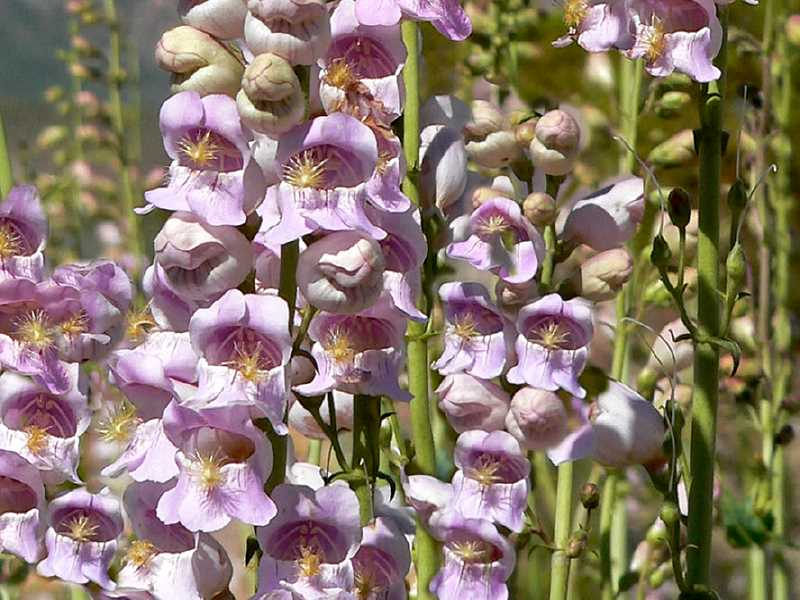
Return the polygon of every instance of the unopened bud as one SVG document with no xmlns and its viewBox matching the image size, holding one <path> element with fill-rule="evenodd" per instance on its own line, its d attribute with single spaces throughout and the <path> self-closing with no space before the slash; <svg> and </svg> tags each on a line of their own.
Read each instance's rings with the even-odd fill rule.
<svg viewBox="0 0 800 600">
<path fill-rule="evenodd" d="M 246 68 L 241 82 L 242 88 L 237 95 L 236 100 L 242 122 L 255 131 L 269 135 L 278 135 L 286 132 L 301 121 L 305 113 L 305 100 L 300 82 L 288 61 L 274 54 L 266 53 L 257 56 Z"/>
<path fill-rule="evenodd" d="M 676 523 L 680 517 L 680 512 L 678 507 L 673 501 L 666 501 L 663 505 L 660 512 L 660 517 L 668 527 Z"/>
<path fill-rule="evenodd" d="M 598 507 L 600 502 L 600 495 L 598 486 L 596 484 L 589 482 L 584 485 L 580 493 L 580 500 L 584 508 L 588 510 L 592 510 Z"/>
<path fill-rule="evenodd" d="M 475 140 L 483 140 L 492 133 L 502 130 L 505 125 L 505 119 L 503 114 L 496 106 L 489 102 L 481 100 L 474 100 L 471 106 L 473 116 L 472 120 L 465 124 L 463 132 L 465 137 L 468 141 Z"/>
<path fill-rule="evenodd" d="M 685 229 L 689 223 L 691 216 L 692 209 L 691 204 L 691 200 L 688 193 L 682 188 L 678 187 L 671 190 L 668 199 L 668 212 L 671 222 L 680 229 Z"/>
<path fill-rule="evenodd" d="M 576 120 L 567 112 L 560 110 L 554 110 L 548 112 L 538 120 L 535 131 L 535 135 L 530 144 L 529 149 L 532 161 L 536 167 L 541 169 L 547 175 L 556 176 L 567 175 L 572 169 L 579 150 L 580 140 L 580 129 Z"/>
<path fill-rule="evenodd" d="M 569 540 L 566 550 L 566 555 L 571 559 L 575 559 L 580 557 L 586 549 L 588 544 L 588 536 L 585 531 L 580 530 L 574 533 Z"/>
<path fill-rule="evenodd" d="M 730 299 L 734 297 L 742 290 L 744 285 L 746 276 L 746 259 L 741 245 L 737 242 L 731 249 L 726 260 L 727 286 L 727 293 Z"/>
<path fill-rule="evenodd" d="M 748 190 L 746 184 L 741 179 L 737 179 L 730 188 L 727 195 L 727 204 L 732 214 L 738 217 L 746 207 L 748 199 Z"/>
<path fill-rule="evenodd" d="M 688 106 L 691 101 L 691 95 L 682 91 L 668 91 L 658 100 L 655 106 L 655 111 L 657 116 L 667 119 L 680 115 L 683 110 Z"/>
<path fill-rule="evenodd" d="M 616 294 L 629 279 L 633 269 L 633 261 L 628 251 L 624 248 L 617 248 L 597 254 L 582 264 L 580 268 L 580 295 L 585 298 L 597 302 L 613 298 Z"/>
<path fill-rule="evenodd" d="M 537 121 L 535 120 L 529 120 L 515 126 L 514 133 L 517 144 L 523 149 L 527 149 L 535 136 L 536 125 Z"/>
<path fill-rule="evenodd" d="M 669 168 L 683 166 L 695 158 L 694 145 L 694 136 L 692 130 L 686 129 L 672 136 L 660 144 L 653 148 L 648 156 L 647 161 L 657 168 Z"/>
<path fill-rule="evenodd" d="M 528 195 L 524 201 L 522 206 L 524 215 L 532 224 L 543 227 L 554 223 L 557 214 L 556 209 L 556 202 L 554 198 L 548 194 L 543 192 L 535 192 Z"/>
<path fill-rule="evenodd" d="M 800 14 L 795 14 L 788 17 L 785 27 L 787 41 L 794 46 L 800 46 Z"/>
<path fill-rule="evenodd" d="M 465 145 L 469 157 L 480 166 L 487 168 L 501 168 L 508 165 L 520 156 L 521 152 L 516 142 L 514 132 L 510 130 L 503 130 L 490 133 L 483 139 L 470 141 Z"/>
<path fill-rule="evenodd" d="M 223 94 L 233 97 L 238 92 L 244 67 L 230 48 L 222 44 L 209 34 L 189 26 L 179 26 L 164 33 L 156 46 L 155 59 L 160 68 L 172 74 L 171 92 L 176 93 L 183 91 L 195 91 L 202 95 Z"/>
<path fill-rule="evenodd" d="M 477 209 L 486 202 L 499 196 L 502 196 L 512 198 L 502 191 L 488 186 L 481 186 L 474 189 L 471 197 L 473 209 Z"/>
<path fill-rule="evenodd" d="M 653 239 L 653 245 L 650 257 L 652 264 L 658 268 L 667 268 L 671 260 L 672 254 L 664 237 L 659 234 Z"/>
</svg>

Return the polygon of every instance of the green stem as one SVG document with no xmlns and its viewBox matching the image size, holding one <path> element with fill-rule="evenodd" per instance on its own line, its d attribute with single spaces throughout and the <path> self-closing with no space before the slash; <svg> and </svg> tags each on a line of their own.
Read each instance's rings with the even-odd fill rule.
<svg viewBox="0 0 800 600">
<path fill-rule="evenodd" d="M 708 336 L 718 336 L 720 329 L 719 233 L 720 176 L 722 149 L 722 122 L 725 75 L 727 26 L 727 7 L 717 7 L 723 30 L 723 43 L 715 63 L 723 73 L 720 79 L 703 85 L 700 97 L 699 166 L 699 232 L 697 250 L 698 291 L 697 296 L 697 323 Z M 709 588 L 713 513 L 713 491 L 719 376 L 719 352 L 717 347 L 709 343 L 697 343 L 695 351 L 694 374 L 694 389 L 691 435 L 691 485 L 689 495 L 687 561 L 687 583 L 691 588 L 701 590 Z"/>
<path fill-rule="evenodd" d="M 603 487 L 600 505 L 600 553 L 602 584 L 601 600 L 612 600 L 615 596 L 615 587 L 612 575 L 612 558 L 611 547 L 612 525 L 615 509 L 615 503 L 619 478 L 618 472 L 610 471 L 605 480 Z"/>
<path fill-rule="evenodd" d="M 6 196 L 13 185 L 13 179 L 12 168 L 3 121 L 2 114 L 0 114 L 0 197 Z"/>
<path fill-rule="evenodd" d="M 571 460 L 558 466 L 554 535 L 554 542 L 556 549 L 553 553 L 551 560 L 551 576 L 549 600 L 565 600 L 567 596 L 570 565 L 571 558 L 566 554 L 572 527 L 571 518 L 573 497 L 573 476 L 574 464 Z"/>
<path fill-rule="evenodd" d="M 554 269 L 556 236 L 554 223 L 546 226 L 544 233 L 544 239 L 546 251 L 545 257 L 540 278 L 540 285 L 544 291 L 548 291 L 552 283 L 552 277 Z"/>
<path fill-rule="evenodd" d="M 765 553 L 763 548 L 759 546 L 754 546 L 749 549 L 748 558 L 749 586 L 749 600 L 767 600 L 766 578 L 767 568 L 767 562 Z"/>
<path fill-rule="evenodd" d="M 279 296 L 287 302 L 289 315 L 288 320 L 288 328 L 291 333 L 294 320 L 294 314 L 296 302 L 296 270 L 299 253 L 299 241 L 294 241 L 281 245 L 281 260 L 279 290 Z M 272 471 L 266 485 L 266 490 L 270 491 L 283 482 L 285 477 L 288 449 L 288 435 L 278 435 L 274 433 L 268 435 L 273 451 L 273 464 Z"/>
<path fill-rule="evenodd" d="M 82 89 L 81 78 L 70 70 L 70 121 L 72 144 L 70 160 L 66 165 L 66 178 L 70 183 L 70 188 L 72 207 L 77 217 L 73 218 L 74 235 L 77 242 L 76 249 L 79 258 L 85 258 L 85 246 L 84 233 L 87 228 L 86 216 L 81 197 L 81 187 L 79 182 L 71 171 L 71 167 L 84 159 L 83 149 L 79 133 L 82 123 L 81 110 L 77 102 L 78 97 Z M 80 29 L 77 17 L 69 16 L 68 27 L 70 38 L 79 35 Z M 78 58 L 73 49 L 67 66 L 78 62 Z"/>
<path fill-rule="evenodd" d="M 422 337 L 426 330 L 425 324 L 411 321 L 407 330 L 408 337 L 407 348 L 409 391 L 412 395 L 411 406 L 411 421 L 416 465 L 422 473 L 435 476 L 436 466 L 434 442 L 430 422 L 428 370 L 429 366 L 427 340 Z M 419 119 L 420 101 L 419 69 L 420 65 L 419 33 L 417 24 L 412 21 L 404 21 L 401 26 L 402 38 L 407 50 L 407 59 L 403 71 L 406 99 L 403 121 L 403 143 L 408 172 L 403 183 L 403 192 L 414 204 L 419 205 L 419 196 L 417 185 L 420 123 Z M 419 522 L 416 531 L 414 555 L 418 589 L 417 598 L 421 600 L 432 600 L 433 596 L 429 591 L 429 584 L 438 569 L 439 555 L 437 544 L 424 527 Z M 424 305 L 424 298 L 419 299 Z"/>
<path fill-rule="evenodd" d="M 129 244 L 129 250 L 133 256 L 139 257 L 143 256 L 138 217 L 134 212 L 136 200 L 132 181 L 128 147 L 128 137 L 123 108 L 122 95 L 122 42 L 115 0 L 104 0 L 105 16 L 110 31 L 107 76 L 111 122 L 119 163 L 120 187 L 122 192 L 127 230 L 127 240 Z"/>
<path fill-rule="evenodd" d="M 359 512 L 362 525 L 368 524 L 373 519 L 373 497 L 372 493 L 376 480 L 379 467 L 379 459 L 380 397 L 357 394 L 354 399 L 353 452 L 352 465 L 353 470 L 363 471 L 364 477 L 353 481 L 352 486 L 359 500 Z"/>
<path fill-rule="evenodd" d="M 321 463 L 322 441 L 317 439 L 311 439 L 308 443 L 308 450 L 307 461 L 312 464 L 319 466 Z"/>
<path fill-rule="evenodd" d="M 788 7 L 786 2 L 774 0 L 778 6 L 776 18 L 772 23 L 775 28 L 776 42 L 774 81 L 775 95 L 775 119 L 778 135 L 775 151 L 778 168 L 776 183 L 771 195 L 775 221 L 775 235 L 773 277 L 775 307 L 774 350 L 772 414 L 779 415 L 791 381 L 792 363 L 791 300 L 790 296 L 791 276 L 791 251 L 792 195 L 791 184 L 792 162 L 792 139 L 790 133 L 792 106 L 792 59 L 795 48 L 789 45 L 784 25 L 788 18 Z M 774 519 L 773 533 L 778 540 L 783 540 L 787 533 L 786 512 L 786 477 L 785 452 L 783 446 L 777 446 L 772 458 L 771 479 L 772 512 Z M 777 547 L 773 569 L 773 600 L 789 600 L 789 577 L 787 564 L 782 554 L 782 547 Z"/>
</svg>

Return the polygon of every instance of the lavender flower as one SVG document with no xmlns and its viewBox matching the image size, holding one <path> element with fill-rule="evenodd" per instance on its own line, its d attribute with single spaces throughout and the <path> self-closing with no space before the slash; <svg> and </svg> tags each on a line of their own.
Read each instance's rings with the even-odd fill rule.
<svg viewBox="0 0 800 600">
<path fill-rule="evenodd" d="M 588 355 L 587 348 L 593 333 L 591 305 L 579 298 L 565 301 L 557 294 L 550 294 L 520 309 L 517 321 L 518 336 L 516 343 L 517 364 L 509 370 L 507 377 L 511 383 L 524 384 L 546 390 L 555 391 L 561 388 L 580 398 L 585 397 L 585 391 L 578 382 L 578 377 L 586 363 Z"/>
<path fill-rule="evenodd" d="M 45 246 L 47 230 L 47 220 L 36 188 L 32 186 L 17 186 L 12 188 L 0 205 L 0 277 L 22 277 L 37 281 L 42 280 L 44 259 L 43 252 Z"/>
<path fill-rule="evenodd" d="M 320 0 L 247 0 L 248 12 L 244 25 L 244 35 L 247 46 L 254 54 L 273 53 L 283 58 L 293 65 L 312 65 L 318 57 L 323 55 L 330 42 L 330 24 L 326 4 Z"/>
<path fill-rule="evenodd" d="M 234 39 L 242 37 L 246 8 L 244 0 L 179 0 L 178 11 L 184 23 L 222 39 Z"/>
<path fill-rule="evenodd" d="M 202 357 L 198 366 L 200 379 L 198 392 L 188 404 L 196 408 L 219 408 L 237 406 L 249 406 L 254 416 L 269 418 L 277 430 L 285 431 L 283 420 L 286 398 L 286 367 L 290 357 L 292 341 L 288 329 L 288 307 L 283 299 L 276 296 L 246 295 L 235 289 L 229 291 L 207 309 L 199 309 L 193 316 L 189 325 L 192 344 L 196 352 Z"/>
<path fill-rule="evenodd" d="M 353 117 L 340 113 L 316 118 L 289 131 L 278 142 L 276 159 L 282 168 L 281 182 L 268 188 L 265 200 L 258 211 L 263 220 L 256 241 L 269 247 L 282 244 L 318 230 L 343 231 L 358 229 L 377 239 L 385 238 L 385 233 L 370 222 L 365 212 L 367 197 L 366 183 L 372 176 L 378 160 L 377 145 L 373 131 Z"/>
<path fill-rule="evenodd" d="M 521 532 L 529 487 L 528 476 L 531 467 L 515 438 L 504 431 L 487 432 L 478 430 L 463 432 L 458 438 L 455 450 L 455 463 L 458 468 L 452 481 L 454 491 L 453 504 L 466 517 L 478 517 L 498 523 L 514 531 Z"/>
<path fill-rule="evenodd" d="M 457 0 L 436 0 L 424 2 L 417 0 L 356 0 L 356 16 L 362 24 L 374 26 L 378 25 L 389 26 L 398 24 L 402 17 L 420 21 L 429 21 L 442 34 L 449 39 L 459 41 L 466 39 L 471 33 L 472 27 L 470 20 L 460 5 Z"/>
<path fill-rule="evenodd" d="M 469 218 L 469 236 L 466 240 L 450 244 L 447 248 L 448 257 L 467 261 L 477 269 L 491 271 L 508 283 L 521 283 L 529 281 L 535 276 L 539 263 L 539 258 L 544 252 L 544 244 L 540 234 L 523 215 L 517 202 L 504 197 L 496 197 L 483 203 Z"/>
<path fill-rule="evenodd" d="M 253 525 L 265 525 L 275 515 L 276 507 L 263 491 L 263 485 L 271 469 L 271 453 L 262 435 L 251 422 L 246 409 L 234 407 L 207 410 L 201 413 L 172 403 L 164 413 L 164 429 L 168 439 L 179 449 L 174 459 L 180 469 L 176 486 L 164 493 L 158 503 L 157 516 L 166 524 L 180 523 L 191 531 L 211 532 L 221 529 L 234 518 Z"/>
<path fill-rule="evenodd" d="M 355 394 L 386 395 L 396 400 L 408 400 L 411 396 L 399 387 L 398 376 L 404 358 L 402 347 L 404 332 L 404 320 L 391 310 L 378 306 L 370 310 L 354 315 L 342 315 L 320 312 L 313 319 L 309 328 L 309 335 L 314 342 L 312 354 L 317 363 L 318 372 L 312 381 L 294 388 L 298 393 L 309 396 L 318 395 L 335 389 Z"/>
<path fill-rule="evenodd" d="M 431 528 L 432 534 L 443 543 L 444 564 L 431 582 L 429 590 L 441 600 L 461 600 L 466 597 L 473 599 L 504 600 L 508 599 L 508 590 L 505 582 L 512 573 L 515 561 L 515 552 L 510 543 L 499 534 L 495 527 L 490 521 L 476 518 L 467 518 L 455 511 L 451 510 L 441 514 L 432 521 Z"/>
<path fill-rule="evenodd" d="M 195 91 L 185 91 L 175 95 L 165 102 L 160 112 L 160 123 L 166 152 L 172 158 L 168 185 L 145 193 L 148 204 L 140 213 L 150 212 L 154 207 L 175 211 L 190 211 L 212 226 L 244 224 L 247 215 L 253 211 L 261 199 L 259 193 L 264 183 L 260 170 L 251 159 L 248 134 L 242 129 L 235 101 L 228 96 L 216 94 L 202 97 Z"/>
<path fill-rule="evenodd" d="M 257 530 L 257 538 L 264 553 L 259 566 L 258 594 L 284 590 L 304 590 L 312 598 L 351 589 L 353 582 L 353 566 L 351 561 L 361 541 L 361 531 L 357 497 L 348 487 L 340 485 L 325 486 L 315 491 L 305 486 L 282 484 L 275 488 L 272 495 L 278 507 L 278 514 L 266 526 Z"/>
<path fill-rule="evenodd" d="M 49 503 L 50 523 L 45 539 L 48 555 L 37 567 L 38 574 L 47 577 L 57 577 L 65 581 L 80 584 L 93 582 L 105 589 L 113 588 L 114 584 L 109 578 L 107 571 L 117 549 L 117 539 L 123 530 L 123 522 L 119 502 L 107 493 L 92 494 L 81 488 L 58 497 Z"/>
<path fill-rule="evenodd" d="M 174 596 L 188 600 L 210 600 L 227 591 L 233 569 L 225 550 L 214 538 L 205 533 L 193 534 L 179 524 L 165 525 L 155 517 L 157 502 L 167 486 L 149 482 L 131 484 L 125 491 L 123 502 L 137 539 L 131 542 L 125 555 L 117 583 L 124 588 L 151 592 L 156 598 Z"/>
<path fill-rule="evenodd" d="M 363 528 L 363 536 L 361 544 L 352 560 L 354 572 L 354 587 L 357 598 L 382 598 L 388 600 L 403 600 L 406 596 L 405 577 L 411 565 L 411 556 L 408 542 L 403 534 L 390 518 L 379 517 Z"/>
<path fill-rule="evenodd" d="M 440 358 L 431 366 L 443 375 L 447 375 L 463 372 L 478 378 L 489 379 L 501 375 L 506 363 L 506 352 L 510 340 L 511 332 L 505 319 L 492 303 L 488 292 L 483 285 L 470 282 L 466 283 L 454 282 L 443 284 L 438 291 L 443 304 L 446 324 L 444 339 L 444 350 Z"/>
<path fill-rule="evenodd" d="M 29 563 L 37 562 L 43 553 L 42 543 L 45 502 L 44 487 L 39 473 L 36 468 L 18 454 L 5 450 L 0 450 L 0 551 L 18 556 Z"/>
<path fill-rule="evenodd" d="M 20 455 L 40 470 L 45 481 L 51 484 L 62 483 L 65 479 L 79 484 L 77 469 L 79 459 L 79 436 L 86 431 L 90 423 L 90 412 L 86 395 L 86 381 L 80 377 L 78 365 L 70 365 L 66 370 L 70 385 L 64 394 L 55 394 L 33 380 L 8 371 L 0 375 L 0 448 L 12 451 Z"/>
</svg>

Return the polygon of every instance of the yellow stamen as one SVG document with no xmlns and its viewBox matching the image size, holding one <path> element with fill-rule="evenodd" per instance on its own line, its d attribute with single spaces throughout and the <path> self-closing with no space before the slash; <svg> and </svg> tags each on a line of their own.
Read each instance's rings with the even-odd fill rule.
<svg viewBox="0 0 800 600">
<path fill-rule="evenodd" d="M 187 136 L 182 139 L 178 145 L 180 150 L 196 167 L 203 168 L 208 167 L 218 156 L 220 149 L 215 141 L 211 132 L 207 130 L 199 139 L 194 140 Z"/>
<path fill-rule="evenodd" d="M 455 542 L 450 545 L 450 549 L 466 563 L 485 563 L 490 562 L 491 552 L 491 546 L 483 541 L 477 540 L 467 540 L 469 541 Z"/>
<path fill-rule="evenodd" d="M 329 335 L 323 346 L 327 353 L 338 363 L 348 363 L 353 361 L 356 353 L 355 349 L 346 333 L 338 329 L 334 329 Z"/>
<path fill-rule="evenodd" d="M 148 306 L 132 310 L 127 317 L 126 338 L 132 342 L 136 343 L 142 340 L 156 324 L 151 314 Z"/>
<path fill-rule="evenodd" d="M 225 476 L 222 470 L 224 463 L 223 459 L 219 457 L 214 453 L 208 455 L 197 452 L 193 458 L 193 471 L 196 478 L 202 488 L 208 492 L 220 487 L 225 480 Z"/>
<path fill-rule="evenodd" d="M 530 339 L 536 343 L 544 347 L 549 350 L 558 350 L 564 348 L 570 340 L 571 332 L 556 321 L 551 321 L 546 323 L 539 328 L 531 333 Z"/>
<path fill-rule="evenodd" d="M 502 466 L 501 463 L 492 457 L 487 455 L 482 455 L 476 462 L 476 464 L 468 470 L 468 474 L 469 478 L 477 481 L 484 486 L 490 486 L 503 480 L 498 474 Z"/>
<path fill-rule="evenodd" d="M 324 81 L 329 85 L 342 89 L 346 89 L 353 85 L 358 79 L 350 64 L 345 59 L 339 58 L 331 62 L 324 77 Z"/>
<path fill-rule="evenodd" d="M 131 543 L 123 559 L 123 563 L 132 565 L 136 569 L 140 569 L 146 566 L 154 556 L 158 555 L 158 549 L 149 540 L 136 540 Z"/>
<path fill-rule="evenodd" d="M 478 335 L 476 324 L 472 315 L 467 313 L 456 317 L 452 326 L 453 333 L 464 340 L 467 340 Z"/>
<path fill-rule="evenodd" d="M 91 541 L 95 538 L 99 525 L 93 522 L 89 515 L 82 515 L 72 518 L 66 525 L 66 529 L 63 533 L 74 540 L 80 542 L 87 542 Z"/>
<path fill-rule="evenodd" d="M 269 367 L 264 358 L 261 349 L 261 345 L 259 342 L 253 351 L 249 351 L 244 347 L 236 344 L 234 348 L 234 357 L 229 361 L 222 364 L 235 370 L 246 380 L 253 383 L 260 381 Z"/>
<path fill-rule="evenodd" d="M 312 577 L 316 575 L 320 572 L 320 568 L 322 561 L 320 554 L 313 548 L 304 545 L 300 547 L 300 556 L 296 562 L 300 574 L 306 577 Z"/>
<path fill-rule="evenodd" d="M 493 215 L 483 220 L 479 223 L 478 227 L 481 232 L 487 235 L 492 235 L 501 234 L 509 230 L 509 224 L 503 215 Z"/>
<path fill-rule="evenodd" d="M 20 237 L 10 228 L 6 226 L 0 226 L 0 259 L 6 259 L 21 254 L 22 250 L 22 245 Z"/>
<path fill-rule="evenodd" d="M 578 28 L 588 14 L 589 8 L 588 3 L 584 0 L 566 0 L 564 4 L 564 23 L 571 28 Z"/>
<path fill-rule="evenodd" d="M 374 573 L 370 571 L 361 570 L 356 572 L 354 577 L 355 581 L 355 585 L 356 597 L 360 600 L 367 600 L 373 592 L 377 597 L 382 590 L 384 589 L 380 586 Z"/>
<path fill-rule="evenodd" d="M 59 329 L 63 335 L 70 336 L 77 336 L 87 331 L 88 323 L 88 319 L 86 315 L 83 311 L 81 311 L 74 315 L 59 325 Z"/>
<path fill-rule="evenodd" d="M 137 415 L 136 408 L 130 403 L 124 400 L 123 401 L 113 404 L 108 411 L 107 415 L 98 425 L 97 430 L 103 440 L 109 443 L 125 443 L 131 438 L 135 430 L 141 422 Z"/>
<path fill-rule="evenodd" d="M 35 425 L 29 425 L 22 430 L 27 434 L 28 438 L 26 442 L 26 446 L 29 452 L 34 455 L 38 455 L 45 450 L 48 444 L 48 433 L 47 429 L 39 427 Z"/>
<path fill-rule="evenodd" d="M 643 42 L 646 47 L 645 56 L 647 63 L 653 63 L 659 59 L 664 53 L 666 48 L 666 39 L 665 30 L 663 25 L 663 21 L 654 16 L 651 26 L 647 28 L 643 36 Z"/>
<path fill-rule="evenodd" d="M 284 167 L 284 178 L 286 182 L 295 187 L 304 188 L 322 189 L 325 183 L 326 175 L 326 167 L 327 159 L 319 160 L 315 155 L 313 151 L 306 150 L 301 153 L 292 157 Z"/>
<path fill-rule="evenodd" d="M 26 345 L 38 350 L 44 350 L 53 346 L 55 339 L 53 329 L 45 312 L 41 310 L 35 310 L 27 314 L 17 320 L 15 334 L 16 339 Z"/>
</svg>

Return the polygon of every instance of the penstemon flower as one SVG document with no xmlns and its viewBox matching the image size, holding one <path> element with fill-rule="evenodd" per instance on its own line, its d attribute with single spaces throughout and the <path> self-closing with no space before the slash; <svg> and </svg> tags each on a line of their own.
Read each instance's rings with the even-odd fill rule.
<svg viewBox="0 0 800 600">
<path fill-rule="evenodd" d="M 27 562 L 33 563 L 40 559 L 43 553 L 42 542 L 45 518 L 45 496 L 44 487 L 38 470 L 22 457 L 3 448 L 0 452 L 0 526 L 0 551 L 18 556 Z"/>
<path fill-rule="evenodd" d="M 200 412 L 172 403 L 164 412 L 164 432 L 178 450 L 174 457 L 179 473 L 175 486 L 162 495 L 157 508 L 157 517 L 166 524 L 179 523 L 192 532 L 213 532 L 222 528 L 235 518 L 252 525 L 263 525 L 269 522 L 275 514 L 275 505 L 264 493 L 263 486 L 272 466 L 271 452 L 263 437 L 249 419 L 247 408 L 231 407 Z"/>
<path fill-rule="evenodd" d="M 57 577 L 63 580 L 79 584 L 93 582 L 105 589 L 113 588 L 114 584 L 108 576 L 108 570 L 118 546 L 117 538 L 123 532 L 123 521 L 119 502 L 108 493 L 92 494 L 80 487 L 59 497 L 49 503 L 49 525 L 45 538 L 48 555 L 37 567 L 38 574 L 47 577 Z"/>
</svg>

